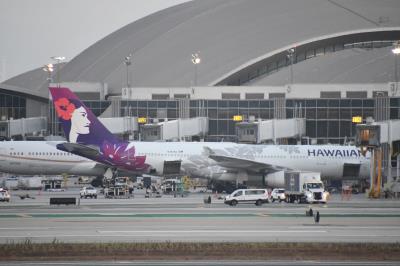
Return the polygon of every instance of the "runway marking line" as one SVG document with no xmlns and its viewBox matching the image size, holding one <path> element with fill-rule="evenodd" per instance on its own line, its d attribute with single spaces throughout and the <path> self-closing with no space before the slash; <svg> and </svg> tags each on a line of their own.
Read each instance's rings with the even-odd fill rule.
<svg viewBox="0 0 400 266">
<path fill-rule="evenodd" d="M 121 233 L 119 234 L 133 233 L 137 234 L 144 233 L 152 233 L 150 234 L 159 233 L 214 233 L 328 233 L 328 231 L 324 230 L 123 230 L 98 230 L 97 232 L 101 234 L 112 234 Z"/>
</svg>

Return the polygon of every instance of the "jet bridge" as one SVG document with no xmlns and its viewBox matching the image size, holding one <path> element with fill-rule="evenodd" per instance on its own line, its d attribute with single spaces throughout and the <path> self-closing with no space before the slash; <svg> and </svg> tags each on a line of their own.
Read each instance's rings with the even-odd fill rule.
<svg viewBox="0 0 400 266">
<path fill-rule="evenodd" d="M 47 130 L 47 117 L 31 117 L 33 118 L 12 119 L 8 120 L 0 121 L 0 136 L 2 136 L 10 138 L 14 136 L 18 136 L 34 135 L 48 131 Z"/>
<path fill-rule="evenodd" d="M 102 118 L 99 118 L 100 122 L 104 124 L 104 125 L 111 133 L 116 134 L 127 134 L 125 133 L 131 134 L 136 131 L 138 131 L 138 118 L 136 117 L 132 117 L 127 116 L 123 117 Z"/>
<path fill-rule="evenodd" d="M 8 137 L 9 138 L 15 136 L 22 136 L 42 134 L 48 130 L 47 125 L 47 117 L 33 117 L 31 118 L 26 118 L 10 120 L 0 121 L 0 136 Z M 134 132 L 138 131 L 138 126 L 137 117 L 115 117 L 111 118 L 98 118 L 112 134 L 131 134 Z"/>
<path fill-rule="evenodd" d="M 246 143 L 257 143 L 270 142 L 277 143 L 280 139 L 295 138 L 300 137 L 305 134 L 305 118 L 294 118 L 292 119 L 284 119 L 262 120 L 255 120 L 249 119 L 249 121 L 244 122 L 240 122 L 236 124 L 236 130 L 239 142 Z"/>
<path fill-rule="evenodd" d="M 204 137 L 208 132 L 208 118 L 204 117 L 195 117 L 197 118 L 185 119 L 180 119 L 162 122 L 142 125 L 140 130 L 141 134 L 141 139 L 145 141 L 182 141 L 186 140 L 190 141 L 194 137 L 204 138 Z"/>
<path fill-rule="evenodd" d="M 393 191 L 394 188 L 400 188 L 399 184 L 400 180 L 400 120 L 390 120 L 375 122 L 369 117 L 366 124 L 360 124 L 356 126 L 356 145 L 360 147 L 363 154 L 366 154 L 367 150 L 371 152 L 371 176 L 370 182 L 371 186 L 370 191 L 370 197 L 376 198 L 380 197 L 385 178 L 387 183 L 391 187 L 393 192 L 400 192 L 400 191 Z M 396 157 L 396 168 L 392 168 L 392 157 Z M 389 148 L 384 149 L 385 145 Z"/>
</svg>

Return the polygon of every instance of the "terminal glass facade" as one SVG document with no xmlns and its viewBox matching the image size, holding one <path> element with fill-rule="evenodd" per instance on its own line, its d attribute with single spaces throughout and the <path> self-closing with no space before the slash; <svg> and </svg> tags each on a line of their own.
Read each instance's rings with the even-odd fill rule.
<svg viewBox="0 0 400 266">
<path fill-rule="evenodd" d="M 347 141 L 353 139 L 355 135 L 355 125 L 352 121 L 352 117 L 357 116 L 361 116 L 365 122 L 366 117 L 374 117 L 375 111 L 375 99 L 371 98 L 365 98 L 361 99 L 353 98 L 337 98 L 333 99 L 284 99 L 286 118 L 291 118 L 298 117 L 306 119 L 306 136 L 316 140 L 318 144 L 342 144 Z M 242 115 L 246 121 L 251 118 L 264 120 L 273 119 L 276 112 L 275 106 L 276 102 L 272 99 L 269 100 L 262 99 L 258 100 L 190 100 L 189 109 L 190 117 L 205 116 L 209 118 L 209 133 L 206 140 L 211 141 L 237 141 L 235 126 L 236 122 L 232 120 L 234 115 Z M 151 122 L 154 118 L 161 122 L 164 119 L 173 120 L 179 118 L 179 100 L 121 100 L 120 116 L 129 116 L 146 117 Z M 389 111 L 390 117 L 387 119 L 400 119 L 400 98 L 390 98 Z"/>
<path fill-rule="evenodd" d="M 0 91 L 0 119 L 3 120 L 15 119 L 26 118 L 26 98 L 18 95 L 13 94 L 9 94 L 3 91 Z"/>
</svg>

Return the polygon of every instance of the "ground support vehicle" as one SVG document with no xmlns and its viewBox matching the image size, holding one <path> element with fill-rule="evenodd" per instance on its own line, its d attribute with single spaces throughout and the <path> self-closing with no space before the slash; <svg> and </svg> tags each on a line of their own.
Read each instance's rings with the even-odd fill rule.
<svg viewBox="0 0 400 266">
<path fill-rule="evenodd" d="M 9 202 L 10 200 L 10 195 L 8 191 L 8 190 L 1 188 L 0 189 L 0 201 Z"/>
<path fill-rule="evenodd" d="M 272 190 L 271 195 L 271 200 L 272 202 L 277 201 L 281 202 L 286 200 L 285 191 L 285 189 L 281 188 L 276 188 Z"/>
<path fill-rule="evenodd" d="M 83 187 L 80 191 L 80 198 L 86 198 L 90 197 L 91 198 L 97 198 L 97 190 L 95 188 L 91 187 Z"/>
<path fill-rule="evenodd" d="M 233 206 L 237 205 L 239 203 L 253 203 L 258 206 L 262 205 L 264 203 L 268 203 L 270 200 L 269 194 L 267 189 L 240 189 L 236 190 L 231 194 L 225 197 L 224 203 Z"/>
<path fill-rule="evenodd" d="M 286 202 L 293 203 L 326 203 L 327 199 L 329 196 L 329 192 L 325 191 L 324 186 L 322 182 L 320 177 L 320 173 L 312 172 L 302 172 L 295 171 L 291 172 L 285 172 L 284 178 Z"/>
</svg>

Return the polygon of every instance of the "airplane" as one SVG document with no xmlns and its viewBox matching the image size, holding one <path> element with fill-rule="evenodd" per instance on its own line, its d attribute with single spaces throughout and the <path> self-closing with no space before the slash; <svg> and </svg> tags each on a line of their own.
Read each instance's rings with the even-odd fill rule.
<svg viewBox="0 0 400 266">
<path fill-rule="evenodd" d="M 368 178 L 370 171 L 370 155 L 363 156 L 356 146 L 316 145 L 263 145 L 241 144 L 226 142 L 139 142 L 135 141 L 129 142 L 121 140 L 114 136 L 78 98 L 70 89 L 49 87 L 57 115 L 66 135 L 68 142 L 58 144 L 57 149 L 88 158 L 107 167 L 107 176 L 114 175 L 120 170 L 134 172 L 148 173 L 158 175 L 171 175 L 184 174 L 195 177 L 246 183 L 260 183 L 274 187 L 283 185 L 283 180 L 274 177 L 274 173 L 287 170 L 320 172 L 322 178 L 338 179 L 348 175 L 359 178 Z"/>
<path fill-rule="evenodd" d="M 58 141 L 0 141 L 0 172 L 15 174 L 44 175 L 57 175 L 65 173 L 71 175 L 98 176 L 102 176 L 107 168 L 100 164 L 89 159 L 56 149 L 56 145 L 62 143 Z"/>
</svg>

